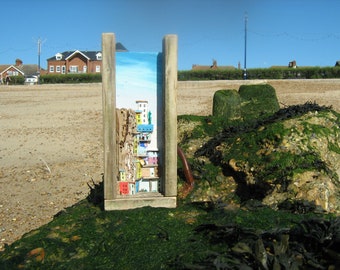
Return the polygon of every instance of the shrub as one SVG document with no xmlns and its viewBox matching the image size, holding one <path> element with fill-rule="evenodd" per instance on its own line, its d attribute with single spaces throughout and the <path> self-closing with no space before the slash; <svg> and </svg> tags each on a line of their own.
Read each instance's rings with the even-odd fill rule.
<svg viewBox="0 0 340 270">
<path fill-rule="evenodd" d="M 48 84 L 65 83 L 65 84 L 70 83 L 92 83 L 101 82 L 102 78 L 101 74 L 94 74 L 86 73 L 84 74 L 61 74 L 55 75 L 53 74 L 41 75 L 40 79 L 40 83 L 44 84 Z"/>
<path fill-rule="evenodd" d="M 293 79 L 302 78 L 306 79 L 333 78 L 340 78 L 340 67 L 319 67 L 301 67 L 293 68 L 285 67 L 263 68 L 257 68 L 247 69 L 248 79 Z M 181 81 L 210 80 L 243 80 L 243 70 L 239 69 L 209 69 L 207 70 L 196 70 L 178 71 L 178 80 Z"/>
</svg>

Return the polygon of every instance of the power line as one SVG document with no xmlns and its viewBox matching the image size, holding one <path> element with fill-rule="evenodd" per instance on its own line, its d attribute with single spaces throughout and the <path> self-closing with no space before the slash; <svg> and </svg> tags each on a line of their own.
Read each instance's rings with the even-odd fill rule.
<svg viewBox="0 0 340 270">
<path fill-rule="evenodd" d="M 296 40 L 311 42 L 316 41 L 320 41 L 333 38 L 334 39 L 340 39 L 340 34 L 338 33 L 300 33 L 294 34 L 289 32 L 283 31 L 285 32 L 274 32 L 266 33 L 257 31 L 249 30 L 248 32 L 262 37 L 269 38 L 287 37 Z"/>
</svg>

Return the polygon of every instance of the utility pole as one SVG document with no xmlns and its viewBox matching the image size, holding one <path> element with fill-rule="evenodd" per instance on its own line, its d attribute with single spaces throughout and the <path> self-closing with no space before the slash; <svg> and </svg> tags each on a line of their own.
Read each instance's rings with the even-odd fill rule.
<svg viewBox="0 0 340 270">
<path fill-rule="evenodd" d="M 40 76 L 40 61 L 41 47 L 41 40 L 39 37 L 38 42 L 38 73 Z"/>
<path fill-rule="evenodd" d="M 37 69 L 38 77 L 38 85 L 40 80 L 40 75 L 41 67 L 40 63 L 41 47 L 43 42 L 44 42 L 46 41 L 42 41 L 40 37 L 39 37 L 37 41 L 38 51 L 38 71 Z"/>
<path fill-rule="evenodd" d="M 247 57 L 247 28 L 248 16 L 246 12 L 245 15 L 245 28 L 244 45 L 244 70 L 243 77 L 245 81 L 247 78 L 247 61 L 246 63 Z"/>
</svg>

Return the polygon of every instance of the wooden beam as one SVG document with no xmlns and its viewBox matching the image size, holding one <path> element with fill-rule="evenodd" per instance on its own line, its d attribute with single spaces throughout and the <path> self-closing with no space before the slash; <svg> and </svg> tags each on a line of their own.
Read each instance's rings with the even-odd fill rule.
<svg viewBox="0 0 340 270">
<path fill-rule="evenodd" d="M 111 200 L 116 198 L 117 194 L 117 184 L 116 186 L 118 172 L 117 163 L 116 140 L 116 133 L 115 129 L 116 125 L 116 118 L 115 114 L 116 108 L 116 81 L 115 40 L 115 35 L 112 33 L 102 33 L 102 51 L 103 55 L 102 66 L 102 92 L 103 114 L 103 128 L 104 162 L 104 200 Z"/>
<path fill-rule="evenodd" d="M 177 35 L 166 35 L 163 40 L 163 58 L 164 68 L 163 72 L 164 94 L 164 141 L 165 145 L 164 162 L 164 173 L 163 178 L 165 182 L 164 189 L 166 197 L 170 197 L 177 196 L 177 67 L 177 56 L 178 52 L 177 45 Z"/>
</svg>

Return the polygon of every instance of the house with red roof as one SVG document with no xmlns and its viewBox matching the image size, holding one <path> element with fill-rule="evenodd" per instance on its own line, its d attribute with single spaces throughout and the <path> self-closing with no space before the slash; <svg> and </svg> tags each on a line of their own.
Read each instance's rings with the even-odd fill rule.
<svg viewBox="0 0 340 270">
<path fill-rule="evenodd" d="M 54 56 L 47 59 L 47 74 L 67 74 L 71 73 L 75 74 L 84 73 L 101 73 L 102 69 L 102 51 L 85 51 L 75 50 L 73 51 L 67 51 L 60 53 L 56 53 Z M 125 47 L 120 43 L 116 43 L 116 52 L 122 52 L 127 51 Z"/>
<path fill-rule="evenodd" d="M 15 64 L 6 64 L 0 65 L 0 79 L 3 83 L 5 81 L 6 77 L 10 77 L 21 76 L 28 78 L 26 77 L 34 76 L 38 75 L 38 69 L 39 71 L 38 65 L 34 64 L 23 64 L 23 61 L 19 59 L 16 59 Z"/>
</svg>

